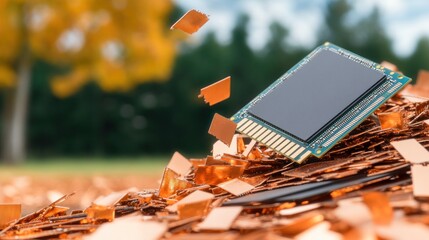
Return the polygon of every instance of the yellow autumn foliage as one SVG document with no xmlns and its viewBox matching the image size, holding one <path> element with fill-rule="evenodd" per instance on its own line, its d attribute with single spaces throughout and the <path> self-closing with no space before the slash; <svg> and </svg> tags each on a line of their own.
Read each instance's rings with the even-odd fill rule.
<svg viewBox="0 0 429 240">
<path fill-rule="evenodd" d="M 74 0 L 70 1 L 58 0 L 0 0 L 0 67 L 0 74 L 6 74 L 6 66 L 12 66 L 25 50 L 33 58 L 40 58 L 52 63 L 70 67 L 70 72 L 62 76 L 57 76 L 52 79 L 51 86 L 53 93 L 60 97 L 66 97 L 75 93 L 86 83 L 91 80 L 95 81 L 104 91 L 126 91 L 141 83 L 152 80 L 164 80 L 168 78 L 171 72 L 175 54 L 176 35 L 170 31 L 167 21 L 172 8 L 172 0 L 111 0 L 107 1 L 91 0 Z M 15 74 L 10 75 L 6 78 L 0 75 L 0 86 L 7 86 L 13 83 Z"/>
<path fill-rule="evenodd" d="M 5 65 L 0 64 L 0 88 L 6 88 L 14 86 L 14 81 L 15 83 L 16 76 L 13 70 L 9 67 Z"/>
</svg>

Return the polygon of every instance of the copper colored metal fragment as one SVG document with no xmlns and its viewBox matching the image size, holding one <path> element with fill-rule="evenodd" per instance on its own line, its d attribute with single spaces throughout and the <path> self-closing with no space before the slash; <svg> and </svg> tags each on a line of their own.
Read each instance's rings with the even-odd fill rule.
<svg viewBox="0 0 429 240">
<path fill-rule="evenodd" d="M 113 222 L 104 224 L 100 227 L 92 234 L 84 238 L 90 240 L 113 239 L 128 239 L 133 240 L 142 239 L 153 240 L 160 239 L 164 234 L 167 230 L 167 225 L 163 223 L 152 221 L 143 221 L 141 217 L 131 216 L 133 217 L 125 217 L 118 219 Z"/>
<path fill-rule="evenodd" d="M 238 196 L 249 192 L 255 187 L 245 182 L 238 179 L 232 179 L 232 180 L 218 184 L 218 188 L 219 187 L 231 193 L 236 196 Z"/>
<path fill-rule="evenodd" d="M 206 200 L 198 201 L 194 202 L 178 204 L 177 206 L 177 210 L 179 218 L 180 219 L 184 219 L 196 217 L 203 217 L 208 214 L 208 210 L 212 201 L 212 199 L 208 199 Z"/>
<path fill-rule="evenodd" d="M 194 168 L 197 168 L 199 166 L 205 165 L 207 160 L 204 158 L 200 159 L 191 159 L 189 160 Z"/>
<path fill-rule="evenodd" d="M 211 106 L 216 104 L 229 98 L 230 97 L 230 93 L 231 77 L 229 76 L 217 82 L 205 87 L 200 90 L 199 98 L 204 98 L 204 101 L 210 105 Z"/>
<path fill-rule="evenodd" d="M 208 133 L 214 136 L 221 141 L 227 145 L 230 146 L 236 129 L 237 124 L 232 121 L 231 120 L 220 115 L 216 113 L 214 116 L 209 129 Z"/>
<path fill-rule="evenodd" d="M 166 209 L 172 212 L 173 212 L 177 211 L 178 207 L 178 205 L 184 205 L 194 203 L 196 202 L 209 201 L 207 200 L 211 201 L 214 199 L 214 195 L 213 194 L 198 190 L 195 191 L 187 196 L 176 203 L 170 206 L 166 207 Z"/>
<path fill-rule="evenodd" d="M 338 160 L 324 161 L 323 161 L 312 163 L 305 165 L 283 172 L 282 175 L 287 176 L 293 177 L 302 178 L 308 177 L 322 172 L 329 171 L 327 170 L 333 171 L 333 169 L 337 169 L 345 165 L 349 164 L 354 160 L 350 159 L 336 159 Z"/>
<path fill-rule="evenodd" d="M 415 139 L 406 139 L 408 140 L 395 141 L 391 142 L 392 146 L 403 156 L 405 160 L 413 164 L 427 162 L 429 162 L 429 152 Z"/>
<path fill-rule="evenodd" d="M 291 216 L 304 213 L 309 211 L 317 209 L 323 206 L 319 203 L 313 203 L 315 204 L 311 204 L 294 207 L 280 210 L 279 213 L 282 216 Z"/>
<path fill-rule="evenodd" d="M 100 205 L 92 204 L 91 206 L 86 209 L 85 210 L 84 212 L 86 213 L 89 219 L 96 221 L 98 220 L 113 221 L 115 217 L 115 208 L 111 207 L 102 206 Z"/>
<path fill-rule="evenodd" d="M 244 142 L 244 138 L 243 135 L 239 135 L 237 138 L 237 153 L 243 153 L 245 151 L 246 147 Z"/>
<path fill-rule="evenodd" d="M 212 166 L 201 166 L 196 169 L 195 174 L 195 178 L 194 180 L 196 184 L 203 184 L 216 185 L 223 182 L 227 181 L 231 179 L 240 177 L 243 174 L 244 168 L 243 166 L 237 166 L 219 165 L 216 165 Z"/>
<path fill-rule="evenodd" d="M 178 152 L 175 152 L 172 157 L 167 167 L 168 168 L 180 175 L 183 176 L 187 174 L 190 170 L 192 166 L 192 163 L 191 163 L 182 155 Z"/>
<path fill-rule="evenodd" d="M 250 143 L 246 146 L 246 148 L 243 153 L 243 156 L 247 157 L 250 153 L 256 144 L 257 143 L 256 140 L 252 139 Z"/>
<path fill-rule="evenodd" d="M 205 14 L 196 10 L 190 10 L 184 15 L 175 23 L 171 26 L 171 29 L 179 29 L 189 34 L 192 34 L 198 31 L 208 20 L 208 16 Z"/>
<path fill-rule="evenodd" d="M 55 217 L 62 216 L 66 215 L 67 211 L 71 208 L 68 207 L 56 206 L 51 209 L 45 214 L 45 218 Z"/>
<path fill-rule="evenodd" d="M 379 122 L 380 120 L 381 129 L 387 129 L 391 128 L 402 129 L 405 127 L 405 123 L 404 114 L 401 112 L 390 112 L 388 113 L 382 113 L 378 114 Z"/>
<path fill-rule="evenodd" d="M 429 166 L 419 165 L 412 165 L 411 168 L 411 173 L 413 185 L 413 193 L 415 197 L 422 198 L 428 198 L 429 196 L 429 189 L 428 185 L 429 179 Z"/>
<path fill-rule="evenodd" d="M 341 240 L 343 239 L 342 235 L 338 233 L 331 230 L 330 231 L 331 225 L 329 222 L 325 221 L 315 225 L 296 236 L 295 235 L 294 239 L 299 240 L 311 240 L 315 239 L 332 240 Z"/>
<path fill-rule="evenodd" d="M 362 197 L 364 202 L 370 210 L 374 223 L 380 225 L 387 225 L 391 223 L 393 219 L 393 210 L 391 206 L 390 205 L 389 199 L 386 195 L 386 194 L 379 192 L 366 192 L 368 193 L 364 193 Z"/>
<path fill-rule="evenodd" d="M 166 168 L 163 175 L 160 186 L 159 191 L 159 196 L 162 197 L 166 198 L 176 193 L 176 191 L 189 188 L 193 186 L 193 184 L 183 179 L 180 179 L 180 176 L 169 168 Z"/>
<path fill-rule="evenodd" d="M 287 225 L 274 228 L 274 231 L 279 234 L 283 236 L 289 236 L 287 237 L 293 236 L 300 233 L 321 222 L 323 222 L 324 218 L 324 216 L 320 214 L 314 213 L 309 213 L 299 218 Z"/>
<path fill-rule="evenodd" d="M 216 144 L 213 144 L 213 148 L 212 153 L 214 158 L 218 159 L 222 157 L 225 154 L 237 155 L 237 148 L 238 134 L 235 134 L 233 137 L 229 146 L 219 140 L 214 143 Z"/>
<path fill-rule="evenodd" d="M 21 204 L 0 204 L 0 229 L 2 229 L 8 226 L 8 224 L 17 219 L 20 218 L 21 214 Z"/>
<path fill-rule="evenodd" d="M 205 219 L 205 220 L 197 226 L 201 230 L 206 230 L 225 231 L 230 229 L 235 219 L 236 219 L 243 209 L 244 208 L 240 206 L 237 206 L 233 207 L 222 207 L 214 208 Z"/>
</svg>

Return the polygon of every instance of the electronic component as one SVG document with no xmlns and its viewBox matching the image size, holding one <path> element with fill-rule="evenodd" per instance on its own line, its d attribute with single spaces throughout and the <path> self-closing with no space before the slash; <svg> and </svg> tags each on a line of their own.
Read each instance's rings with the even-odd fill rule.
<svg viewBox="0 0 429 240">
<path fill-rule="evenodd" d="M 300 163 L 312 155 L 320 157 L 325 153 L 386 101 L 412 80 L 411 79 L 332 44 L 327 43 L 317 48 L 255 98 L 231 118 L 237 125 L 237 131 L 246 135 L 282 154 L 291 159 Z"/>
</svg>

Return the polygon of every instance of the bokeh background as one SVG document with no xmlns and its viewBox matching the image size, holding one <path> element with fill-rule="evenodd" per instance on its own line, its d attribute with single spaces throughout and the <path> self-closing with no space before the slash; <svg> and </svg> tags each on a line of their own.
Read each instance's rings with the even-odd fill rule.
<svg viewBox="0 0 429 240">
<path fill-rule="evenodd" d="M 208 154 L 215 139 L 206 133 L 214 112 L 230 116 L 317 46 L 329 41 L 376 62 L 387 61 L 396 64 L 405 75 L 415 78 L 420 69 L 429 69 L 429 2 L 424 0 L 366 0 L 358 1 L 336 0 L 173 0 L 75 0 L 71 1 L 51 0 L 0 0 L 0 127 L 1 135 L 0 202 L 22 202 L 30 206 L 36 206 L 70 191 L 81 191 L 83 195 L 76 206 L 87 204 L 98 195 L 131 187 L 156 187 L 164 166 L 174 151 L 179 151 L 189 158 Z M 229 99 L 210 108 L 197 97 L 201 88 L 228 75 L 232 76 L 232 93 Z M 200 31 L 191 36 L 168 28 L 189 9 L 197 9 L 209 15 L 211 19 Z"/>
</svg>

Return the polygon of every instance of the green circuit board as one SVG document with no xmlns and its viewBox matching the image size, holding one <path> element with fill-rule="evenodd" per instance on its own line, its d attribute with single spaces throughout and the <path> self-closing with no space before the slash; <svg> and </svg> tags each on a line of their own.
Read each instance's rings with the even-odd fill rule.
<svg viewBox="0 0 429 240">
<path fill-rule="evenodd" d="M 311 156 L 321 157 L 338 142 L 383 104 L 412 80 L 399 73 L 383 67 L 378 64 L 330 43 L 326 43 L 318 47 L 231 117 L 233 121 L 237 123 L 237 131 L 250 137 L 292 160 L 301 163 Z"/>
</svg>

